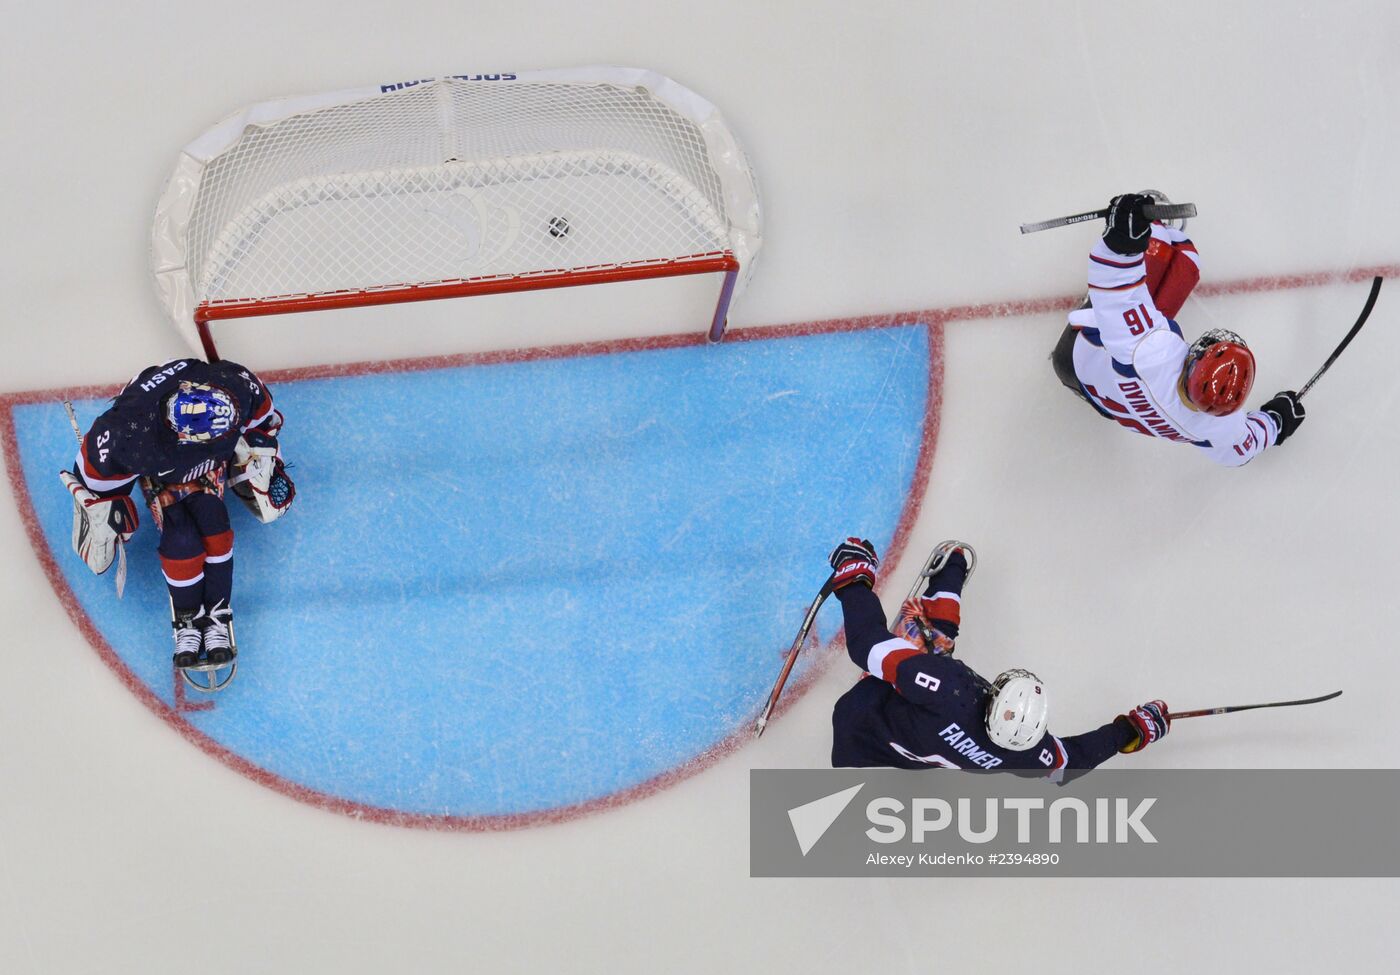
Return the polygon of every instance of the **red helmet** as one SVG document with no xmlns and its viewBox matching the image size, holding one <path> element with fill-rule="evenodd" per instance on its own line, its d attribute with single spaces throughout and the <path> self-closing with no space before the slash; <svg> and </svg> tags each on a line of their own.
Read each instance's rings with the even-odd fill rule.
<svg viewBox="0 0 1400 975">
<path fill-rule="evenodd" d="M 1256 361 L 1240 335 L 1221 329 L 1214 329 L 1206 332 L 1190 346 L 1183 372 L 1183 383 L 1189 404 L 1205 413 L 1221 416 L 1233 413 L 1242 406 L 1253 385 Z"/>
</svg>

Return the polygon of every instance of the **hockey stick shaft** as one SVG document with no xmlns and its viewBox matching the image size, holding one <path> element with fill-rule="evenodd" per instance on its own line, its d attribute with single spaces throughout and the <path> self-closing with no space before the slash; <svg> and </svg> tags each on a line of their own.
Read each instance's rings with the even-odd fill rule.
<svg viewBox="0 0 1400 975">
<path fill-rule="evenodd" d="M 1289 701 L 1202 709 L 1169 713 L 1170 720 L 1232 713 L 1256 709 L 1298 706 L 1318 703 L 1334 699 L 1344 693 L 1340 690 L 1332 693 L 1312 698 Z"/>
<path fill-rule="evenodd" d="M 1022 235 L 1106 218 L 1109 212 L 1108 208 L 1019 225 Z M 1197 216 L 1197 206 L 1191 203 L 1182 204 L 1148 204 L 1143 207 L 1143 214 L 1150 220 L 1166 220 L 1190 218 Z"/>
<path fill-rule="evenodd" d="M 1376 303 L 1383 280 L 1382 276 L 1376 276 L 1373 280 L 1367 300 L 1357 320 L 1350 330 L 1317 372 L 1311 377 L 1298 393 L 1298 398 L 1302 399 L 1313 385 L 1330 367 L 1347 347 L 1367 321 Z"/>
<path fill-rule="evenodd" d="M 81 448 L 83 441 L 83 437 L 76 415 L 74 408 L 70 401 L 65 400 L 63 404 L 79 447 Z"/>
<path fill-rule="evenodd" d="M 799 630 L 786 656 L 783 667 L 770 693 L 763 711 L 756 723 L 754 737 L 758 738 L 762 735 L 770 718 L 774 711 L 801 649 L 805 644 L 818 611 L 833 590 L 834 572 L 826 581 L 810 605 Z"/>
</svg>

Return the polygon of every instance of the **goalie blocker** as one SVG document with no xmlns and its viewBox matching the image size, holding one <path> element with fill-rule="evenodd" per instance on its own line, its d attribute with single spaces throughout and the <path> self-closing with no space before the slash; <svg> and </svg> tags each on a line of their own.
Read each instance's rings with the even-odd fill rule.
<svg viewBox="0 0 1400 975">
<path fill-rule="evenodd" d="M 91 491 L 71 472 L 63 471 L 58 476 L 73 497 L 74 513 L 72 536 L 72 549 L 95 574 L 101 575 L 109 569 L 116 556 L 118 547 L 129 541 L 139 524 L 136 508 L 130 496 L 100 497 Z"/>
</svg>

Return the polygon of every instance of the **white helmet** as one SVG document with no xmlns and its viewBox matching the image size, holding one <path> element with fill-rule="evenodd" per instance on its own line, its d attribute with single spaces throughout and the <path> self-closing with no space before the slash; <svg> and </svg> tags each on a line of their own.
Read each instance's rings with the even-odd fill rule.
<svg viewBox="0 0 1400 975">
<path fill-rule="evenodd" d="M 1000 674 L 992 684 L 993 696 L 988 706 L 986 720 L 989 737 L 999 747 L 1013 751 L 1022 751 L 1030 748 L 1039 742 L 1045 733 L 1048 725 L 1048 697 L 1041 681 L 1035 674 L 1023 669 L 1011 669 Z"/>
</svg>

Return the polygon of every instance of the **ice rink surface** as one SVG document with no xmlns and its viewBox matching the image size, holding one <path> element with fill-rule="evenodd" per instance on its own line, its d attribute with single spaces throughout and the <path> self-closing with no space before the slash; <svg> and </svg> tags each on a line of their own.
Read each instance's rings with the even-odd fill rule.
<svg viewBox="0 0 1400 975">
<path fill-rule="evenodd" d="M 152 206 L 181 144 L 236 107 L 273 96 L 447 73 L 603 63 L 646 65 L 691 86 L 719 105 L 747 148 L 763 186 L 768 236 L 753 283 L 731 320 L 738 327 L 947 309 L 939 441 L 908 552 L 953 535 L 976 543 L 983 563 L 966 597 L 961 654 L 985 672 L 1027 665 L 1054 687 L 1057 727 L 1079 731 L 1153 696 L 1183 708 L 1346 690 L 1335 705 L 1193 723 L 1133 762 L 1160 767 L 1393 767 L 1396 606 L 1397 294 L 1384 292 L 1371 324 L 1307 400 L 1309 419 L 1293 441 L 1237 472 L 1105 425 L 1059 387 L 1044 360 L 1063 322 L 1055 304 L 1082 291 L 1088 228 L 1019 237 L 1017 223 L 1098 206 L 1113 192 L 1152 186 L 1197 203 L 1204 286 L 1178 317 L 1188 337 L 1217 325 L 1243 332 L 1261 362 L 1255 398 L 1304 381 L 1360 310 L 1365 270 L 1400 266 L 1392 161 L 1400 147 L 1400 12 L 1388 3 L 956 6 L 949 4 L 716 3 L 703 8 L 601 1 L 471 8 L 456 4 L 133 4 L 101 10 L 65 3 L 8 10 L 11 49 L 4 61 L 4 316 L 0 392 L 118 384 L 140 367 L 185 351 L 151 294 L 145 247 Z M 18 512 L 0 516 L 9 555 L 0 602 L 8 630 L 0 660 L 0 969 L 6 972 L 487 971 L 921 971 L 1013 966 L 1047 972 L 1108 970 L 1390 971 L 1383 934 L 1400 901 L 1395 881 L 749 880 L 747 770 L 825 764 L 831 703 L 857 674 L 839 659 L 763 737 L 658 794 L 581 819 L 508 832 L 426 831 L 365 822 L 293 801 L 211 760 L 130 695 L 68 617 L 36 558 Z M 391 336 L 396 357 L 442 350 L 417 340 L 456 321 L 451 350 L 465 353 L 617 338 L 597 298 L 485 301 L 514 327 L 483 326 L 475 309 L 350 313 L 365 333 Z M 237 355 L 258 370 L 354 357 L 319 327 L 271 330 Z M 674 332 L 691 324 L 643 317 L 633 334 Z M 885 568 L 892 592 L 908 585 L 908 559 Z M 344 416 L 346 452 L 368 436 Z M 334 675 L 305 691 L 335 701 Z M 1345 829 L 1346 809 L 1318 830 Z"/>
</svg>

